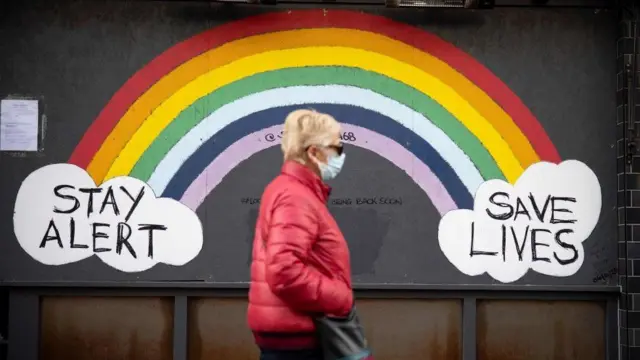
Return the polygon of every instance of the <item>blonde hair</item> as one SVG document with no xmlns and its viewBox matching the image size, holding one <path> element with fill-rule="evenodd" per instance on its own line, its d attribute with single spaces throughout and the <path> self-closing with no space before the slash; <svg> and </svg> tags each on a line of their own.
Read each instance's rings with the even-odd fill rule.
<svg viewBox="0 0 640 360">
<path fill-rule="evenodd" d="M 340 124 L 330 115 L 318 112 L 312 109 L 300 109 L 292 112 L 285 119 L 283 132 L 281 146 L 285 161 L 292 160 L 305 163 L 305 153 L 307 148 L 312 145 L 329 145 L 332 134 L 340 131 Z"/>
</svg>

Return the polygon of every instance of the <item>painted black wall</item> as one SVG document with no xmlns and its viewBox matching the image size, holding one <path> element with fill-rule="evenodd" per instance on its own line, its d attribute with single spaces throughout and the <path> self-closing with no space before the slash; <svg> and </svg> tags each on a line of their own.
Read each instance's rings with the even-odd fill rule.
<svg viewBox="0 0 640 360">
<path fill-rule="evenodd" d="M 51 4 L 44 1 L 6 2 L 0 14 L 0 97 L 12 94 L 43 97 L 46 109 L 47 129 L 43 155 L 24 158 L 0 154 L 0 225 L 0 281 L 119 280 L 199 280 L 219 282 L 243 282 L 248 280 L 248 258 L 256 207 L 240 203 L 242 197 L 259 197 L 262 187 L 279 171 L 280 155 L 277 149 L 265 150 L 241 164 L 212 193 L 198 212 L 205 227 L 205 245 L 197 258 L 181 268 L 159 265 L 144 273 L 126 274 L 108 267 L 95 257 L 73 264 L 56 267 L 44 266 L 30 258 L 18 245 L 12 230 L 12 212 L 16 193 L 23 179 L 32 171 L 47 164 L 65 162 L 85 131 L 114 93 L 140 68 L 172 45 L 218 24 L 265 11 L 254 7 L 211 6 L 206 4 L 106 2 L 74 1 Z M 591 167 L 599 177 L 603 193 L 603 204 L 599 225 L 585 244 L 586 259 L 579 272 L 570 278 L 555 278 L 530 272 L 519 283 L 565 285 L 592 284 L 617 284 L 616 276 L 596 278 L 616 268 L 615 130 L 613 126 L 615 114 L 615 14 L 605 11 L 568 9 L 554 10 L 513 8 L 474 12 L 402 10 L 377 12 L 395 19 L 425 28 L 466 51 L 491 70 L 519 96 L 544 126 L 563 159 L 579 159 Z M 387 161 L 368 151 L 348 148 L 350 162 L 362 164 L 358 172 L 346 170 L 334 184 L 336 196 L 390 196 L 403 198 L 403 205 L 365 209 L 336 209 L 335 214 L 351 245 L 356 282 L 365 283 L 477 284 L 494 282 L 489 276 L 469 277 L 462 274 L 444 258 L 437 243 L 438 216 L 430 202 L 409 177 Z"/>
<path fill-rule="evenodd" d="M 640 169 L 640 158 L 637 147 L 637 132 L 636 128 L 640 123 L 640 73 L 640 48 L 633 43 L 638 41 L 634 36 L 639 25 L 633 14 L 640 14 L 640 7 L 636 6 L 628 6 L 626 10 L 621 12 L 617 45 L 617 95 L 618 108 L 617 117 L 618 159 L 617 158 L 619 223 L 618 230 L 619 256 L 619 280 L 622 290 L 620 301 L 620 353 L 622 359 L 635 359 L 640 357 L 640 197 L 640 184 L 638 180 Z M 631 107 L 635 107 L 635 111 L 629 112 Z M 631 1 L 625 5 L 634 5 Z"/>
</svg>

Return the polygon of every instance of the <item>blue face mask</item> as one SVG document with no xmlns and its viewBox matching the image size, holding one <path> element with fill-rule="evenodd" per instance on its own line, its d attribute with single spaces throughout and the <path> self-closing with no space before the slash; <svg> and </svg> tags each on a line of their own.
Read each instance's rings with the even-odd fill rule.
<svg viewBox="0 0 640 360">
<path fill-rule="evenodd" d="M 329 155 L 327 164 L 320 162 L 318 164 L 322 179 L 326 181 L 334 179 L 340 172 L 344 164 L 346 155 L 344 152 L 340 155 Z"/>
</svg>

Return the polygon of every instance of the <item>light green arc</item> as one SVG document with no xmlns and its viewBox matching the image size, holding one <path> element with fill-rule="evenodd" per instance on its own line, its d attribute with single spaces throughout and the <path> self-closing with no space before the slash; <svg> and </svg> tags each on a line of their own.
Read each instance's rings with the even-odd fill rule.
<svg viewBox="0 0 640 360">
<path fill-rule="evenodd" d="M 146 150 L 137 162 L 129 175 L 147 182 L 157 166 L 167 154 L 188 132 L 202 121 L 210 114 L 226 104 L 243 97 L 270 89 L 294 86 L 315 85 L 344 85 L 367 89 L 394 100 L 422 114 L 445 133 L 471 160 L 484 179 L 505 179 L 504 175 L 488 151 L 476 137 L 460 122 L 443 107 L 431 98 L 412 87 L 380 74 L 356 68 L 334 66 L 336 67 L 312 67 L 290 68 L 256 74 L 222 87 L 199 99 L 184 110 L 168 125 Z"/>
</svg>

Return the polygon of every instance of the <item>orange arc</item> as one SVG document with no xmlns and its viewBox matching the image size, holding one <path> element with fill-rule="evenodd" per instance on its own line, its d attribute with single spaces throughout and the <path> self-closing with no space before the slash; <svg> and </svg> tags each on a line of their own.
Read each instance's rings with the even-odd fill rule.
<svg viewBox="0 0 640 360">
<path fill-rule="evenodd" d="M 212 49 L 186 62 L 159 80 L 132 105 L 118 123 L 94 157 L 88 167 L 88 171 L 99 184 L 105 177 L 111 165 L 127 142 L 156 107 L 175 92 L 196 78 L 216 68 L 248 56 L 267 51 L 316 46 L 337 46 L 361 49 L 386 55 L 436 76 L 444 83 L 453 89 L 490 122 L 511 148 L 523 168 L 540 159 L 528 140 L 508 115 L 484 92 L 464 76 L 439 59 L 414 47 L 388 37 L 367 31 L 332 28 L 322 29 L 305 29 L 284 31 L 246 37 Z"/>
</svg>

